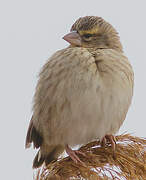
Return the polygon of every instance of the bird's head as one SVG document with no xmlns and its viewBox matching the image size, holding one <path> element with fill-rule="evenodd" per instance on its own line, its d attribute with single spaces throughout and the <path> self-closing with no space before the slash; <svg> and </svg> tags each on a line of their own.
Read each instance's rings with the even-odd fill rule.
<svg viewBox="0 0 146 180">
<path fill-rule="evenodd" d="M 70 43 L 71 47 L 78 46 L 76 47 L 95 48 L 105 48 L 114 49 L 120 51 L 122 51 L 122 45 L 121 45 L 117 31 L 108 23 L 100 17 L 94 16 L 87 16 L 79 18 L 72 26 L 71 31 L 71 32 L 63 37 L 63 39 Z"/>
</svg>

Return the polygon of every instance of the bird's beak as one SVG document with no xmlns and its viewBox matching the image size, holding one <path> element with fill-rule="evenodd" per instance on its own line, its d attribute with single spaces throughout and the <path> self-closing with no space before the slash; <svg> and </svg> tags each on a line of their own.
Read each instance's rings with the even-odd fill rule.
<svg viewBox="0 0 146 180">
<path fill-rule="evenodd" d="M 80 46 L 81 46 L 81 38 L 79 34 L 77 32 L 73 31 L 74 32 L 69 33 L 62 38 L 71 44 L 71 45 Z"/>
</svg>

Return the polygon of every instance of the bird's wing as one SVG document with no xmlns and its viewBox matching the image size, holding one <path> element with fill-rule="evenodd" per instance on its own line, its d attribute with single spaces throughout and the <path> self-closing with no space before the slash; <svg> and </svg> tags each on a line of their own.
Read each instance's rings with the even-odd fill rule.
<svg viewBox="0 0 146 180">
<path fill-rule="evenodd" d="M 27 133 L 26 139 L 25 148 L 29 148 L 31 145 L 32 142 L 34 146 L 34 148 L 39 148 L 42 144 L 43 140 L 41 135 L 40 134 L 36 129 L 34 126 L 33 121 L 33 116 L 32 116 L 29 126 Z"/>
<path fill-rule="evenodd" d="M 39 148 L 43 143 L 43 137 L 40 133 L 42 127 L 44 122 L 40 121 L 42 120 L 39 119 L 48 118 L 46 114 L 44 117 L 45 111 L 50 110 L 50 107 L 48 107 L 48 103 L 50 99 L 52 96 L 53 89 L 52 89 L 55 85 L 56 83 L 55 81 L 57 70 L 55 72 L 54 67 L 54 65 L 56 62 L 58 58 L 56 58 L 56 56 L 58 57 L 57 53 L 53 55 L 49 60 L 43 67 L 41 71 L 39 76 L 39 80 L 36 87 L 36 90 L 34 98 L 33 115 L 30 121 L 27 133 L 25 145 L 25 148 L 29 148 L 33 142 L 34 148 Z M 52 76 L 53 72 L 55 75 L 53 77 L 54 79 L 52 80 Z M 49 90 L 51 86 L 51 92 Z M 54 69 L 54 72 L 53 71 Z"/>
</svg>

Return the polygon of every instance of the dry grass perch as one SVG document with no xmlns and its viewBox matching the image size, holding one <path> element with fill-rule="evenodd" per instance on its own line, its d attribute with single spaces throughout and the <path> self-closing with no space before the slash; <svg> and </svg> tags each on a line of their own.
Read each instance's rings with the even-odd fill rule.
<svg viewBox="0 0 146 180">
<path fill-rule="evenodd" d="M 116 148 L 116 157 L 114 160 L 112 150 L 110 145 L 104 148 L 100 146 L 98 141 L 92 142 L 80 148 L 81 151 L 85 153 L 87 157 L 80 156 L 81 160 L 87 165 L 84 167 L 74 163 L 69 157 L 64 158 L 50 164 L 46 167 L 39 171 L 37 175 L 36 180 L 81 180 L 79 179 L 86 180 L 113 180 L 111 179 L 120 180 L 146 180 L 146 139 L 142 138 L 134 137 L 127 134 L 125 135 L 116 136 L 117 143 Z"/>
</svg>

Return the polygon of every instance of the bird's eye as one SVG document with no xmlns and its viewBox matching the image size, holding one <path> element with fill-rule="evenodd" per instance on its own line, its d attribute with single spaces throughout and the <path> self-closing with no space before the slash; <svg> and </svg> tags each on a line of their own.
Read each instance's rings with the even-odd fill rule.
<svg viewBox="0 0 146 180">
<path fill-rule="evenodd" d="M 92 37 L 92 34 L 84 34 L 83 37 L 88 39 L 88 38 Z"/>
</svg>

